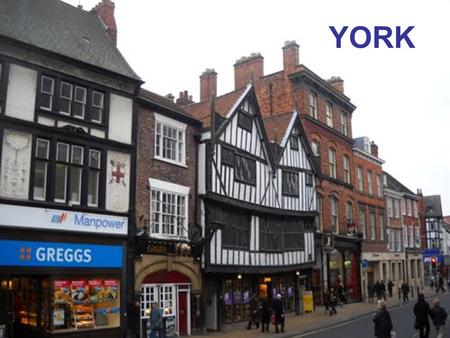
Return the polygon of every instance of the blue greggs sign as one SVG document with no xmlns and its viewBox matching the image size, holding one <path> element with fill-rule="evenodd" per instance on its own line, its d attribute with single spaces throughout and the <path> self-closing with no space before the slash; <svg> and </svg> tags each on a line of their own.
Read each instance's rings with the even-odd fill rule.
<svg viewBox="0 0 450 338">
<path fill-rule="evenodd" d="M 122 246 L 67 243 L 24 241 L 0 240 L 0 266 L 18 266 L 41 267 L 107 268 L 121 268 L 123 265 L 123 250 Z"/>
</svg>

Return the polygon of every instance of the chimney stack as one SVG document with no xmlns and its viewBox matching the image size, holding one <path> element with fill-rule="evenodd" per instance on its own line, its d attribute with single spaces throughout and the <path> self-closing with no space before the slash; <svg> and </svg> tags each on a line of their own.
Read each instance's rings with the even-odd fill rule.
<svg viewBox="0 0 450 338">
<path fill-rule="evenodd" d="M 326 81 L 336 90 L 341 93 L 344 93 L 344 81 L 338 76 L 332 76 L 331 78 Z"/>
<path fill-rule="evenodd" d="M 264 73 L 264 59 L 260 53 L 253 53 L 247 57 L 242 57 L 236 61 L 234 65 L 235 79 L 235 89 L 239 89 L 244 87 L 250 82 L 254 83 L 258 81 L 262 77 Z"/>
<path fill-rule="evenodd" d="M 370 147 L 371 155 L 372 155 L 378 158 L 378 146 L 373 142 L 375 141 L 372 141 Z"/>
<path fill-rule="evenodd" d="M 165 97 L 172 102 L 174 102 L 175 97 L 174 96 L 172 93 L 170 93 L 165 96 Z"/>
<path fill-rule="evenodd" d="M 178 105 L 183 106 L 185 106 L 193 103 L 192 96 L 190 95 L 188 95 L 188 91 L 186 89 L 185 91 L 181 91 L 179 94 L 179 98 L 177 98 L 175 103 Z"/>
<path fill-rule="evenodd" d="M 214 69 L 209 69 L 209 68 L 204 71 L 200 77 L 200 100 L 201 102 L 205 101 L 210 100 L 212 96 L 217 96 L 217 74 Z"/>
<path fill-rule="evenodd" d="M 115 19 L 114 15 L 115 3 L 110 0 L 103 0 L 95 6 L 92 10 L 92 12 L 95 12 L 105 26 L 106 28 L 106 33 L 111 41 L 115 46 L 117 43 L 117 28 Z"/>
<path fill-rule="evenodd" d="M 285 73 L 288 74 L 293 73 L 298 70 L 299 62 L 299 46 L 294 39 L 291 41 L 285 41 L 285 44 L 283 48 L 282 46 L 283 52 L 283 68 Z"/>
</svg>

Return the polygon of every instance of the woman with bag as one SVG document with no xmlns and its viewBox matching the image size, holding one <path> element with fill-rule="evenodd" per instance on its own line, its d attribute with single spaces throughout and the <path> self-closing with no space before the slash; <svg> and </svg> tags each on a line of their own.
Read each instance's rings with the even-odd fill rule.
<svg viewBox="0 0 450 338">
<path fill-rule="evenodd" d="M 391 332 L 393 327 L 390 315 L 386 308 L 385 300 L 378 300 L 378 310 L 373 320 L 375 327 L 375 337 L 380 338 L 392 338 Z"/>
<path fill-rule="evenodd" d="M 430 326 L 428 317 L 430 312 L 429 304 L 425 301 L 424 294 L 420 293 L 418 297 L 418 300 L 414 307 L 415 321 L 414 328 L 419 331 L 419 338 L 428 338 L 430 331 Z"/>
</svg>

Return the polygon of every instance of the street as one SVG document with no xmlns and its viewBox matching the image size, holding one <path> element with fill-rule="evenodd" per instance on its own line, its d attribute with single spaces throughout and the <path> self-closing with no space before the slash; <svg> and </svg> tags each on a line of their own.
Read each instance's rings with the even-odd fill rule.
<svg viewBox="0 0 450 338">
<path fill-rule="evenodd" d="M 296 336 L 296 337 L 315 338 L 328 338 L 343 337 L 348 338 L 352 337 L 357 338 L 374 337 L 374 326 L 372 320 L 373 313 L 355 320 L 313 332 Z M 402 338 L 419 337 L 418 331 L 414 330 L 414 321 L 413 308 L 415 303 L 413 302 L 406 305 L 402 305 L 389 310 L 393 323 L 394 329 L 397 338 Z M 440 295 L 441 304 L 449 313 L 450 309 L 450 294 Z M 434 326 L 430 323 L 431 328 L 430 337 L 436 337 Z M 450 337 L 450 329 L 447 328 L 444 337 Z M 431 299 L 427 299 L 427 300 L 431 307 Z"/>
</svg>

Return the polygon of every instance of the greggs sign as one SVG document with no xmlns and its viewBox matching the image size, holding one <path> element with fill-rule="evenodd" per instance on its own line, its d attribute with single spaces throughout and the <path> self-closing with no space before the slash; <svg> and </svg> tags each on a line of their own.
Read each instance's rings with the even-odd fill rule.
<svg viewBox="0 0 450 338">
<path fill-rule="evenodd" d="M 19 227 L 35 228 L 53 230 L 75 231 L 118 235 L 127 235 L 128 229 L 128 219 L 124 217 L 101 214 L 85 213 L 42 208 L 1 204 L 0 207 L 0 225 L 6 226 Z"/>
</svg>

